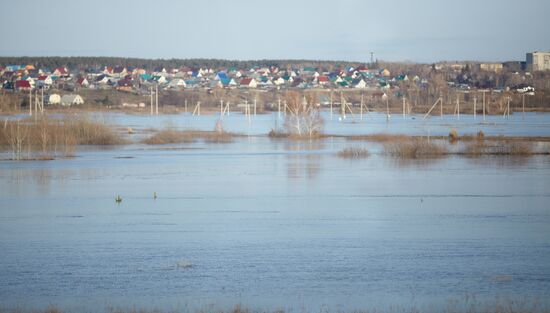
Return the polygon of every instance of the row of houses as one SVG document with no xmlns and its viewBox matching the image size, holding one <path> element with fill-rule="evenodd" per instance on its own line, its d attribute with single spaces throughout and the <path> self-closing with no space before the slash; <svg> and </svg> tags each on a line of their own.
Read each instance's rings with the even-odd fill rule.
<svg viewBox="0 0 550 313">
<path fill-rule="evenodd" d="M 223 68 L 219 69 L 203 68 L 194 69 L 185 67 L 177 69 L 158 68 L 150 71 L 140 68 L 129 68 L 121 66 L 105 66 L 101 69 L 89 69 L 85 71 L 71 71 L 65 67 L 60 67 L 52 70 L 41 68 L 37 69 L 34 65 L 8 65 L 0 67 L 0 73 L 1 85 L 4 90 L 25 91 L 36 89 L 58 89 L 62 88 L 75 90 L 80 88 L 101 89 L 113 89 L 130 92 L 145 91 L 153 86 L 163 89 L 189 89 L 198 88 L 209 89 L 220 88 L 271 89 L 298 88 L 302 89 L 317 88 L 365 88 L 382 89 L 389 88 L 399 80 L 409 80 L 408 75 L 398 75 L 393 78 L 387 69 L 369 69 L 365 66 L 351 67 L 329 71 L 313 67 L 293 68 L 282 70 L 276 67 L 256 67 L 246 70 L 240 70 L 236 68 Z M 416 82 L 422 82 L 419 76 L 411 78 Z"/>
</svg>

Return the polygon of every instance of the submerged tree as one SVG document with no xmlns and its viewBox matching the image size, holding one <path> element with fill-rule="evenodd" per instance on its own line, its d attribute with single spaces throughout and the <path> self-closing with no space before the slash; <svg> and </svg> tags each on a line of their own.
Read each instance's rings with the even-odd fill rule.
<svg viewBox="0 0 550 313">
<path fill-rule="evenodd" d="M 311 138 L 317 136 L 322 132 L 323 120 L 320 114 L 320 110 L 315 100 L 316 100 L 314 95 L 309 93 L 302 95 L 297 92 L 287 92 L 285 95 L 285 102 L 288 110 L 285 121 L 285 129 L 288 134 L 301 137 L 307 137 Z"/>
</svg>

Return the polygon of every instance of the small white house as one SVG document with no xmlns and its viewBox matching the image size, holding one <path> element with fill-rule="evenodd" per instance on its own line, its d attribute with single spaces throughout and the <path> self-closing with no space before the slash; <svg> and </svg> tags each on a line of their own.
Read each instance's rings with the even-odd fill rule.
<svg viewBox="0 0 550 313">
<path fill-rule="evenodd" d="M 240 82 L 241 87 L 252 88 L 257 88 L 258 83 L 257 82 L 254 78 L 243 78 Z"/>
<path fill-rule="evenodd" d="M 367 85 L 365 81 L 366 80 L 360 79 L 356 79 L 354 82 L 354 88 L 357 88 L 362 89 L 367 87 Z"/>
<path fill-rule="evenodd" d="M 58 94 L 50 94 L 48 98 L 48 103 L 52 105 L 56 105 L 61 103 L 61 96 Z"/>
<path fill-rule="evenodd" d="M 284 85 L 285 81 L 282 77 L 280 77 L 274 80 L 273 81 L 274 84 L 278 86 L 283 85 Z"/>
<path fill-rule="evenodd" d="M 80 95 L 70 94 L 66 95 L 63 95 L 61 98 L 61 105 L 65 106 L 78 105 L 82 104 L 85 102 L 84 101 Z"/>
<path fill-rule="evenodd" d="M 176 79 L 171 80 L 169 84 L 167 85 L 171 88 L 182 88 L 186 87 L 186 84 L 184 80 L 180 78 L 176 78 Z"/>
</svg>

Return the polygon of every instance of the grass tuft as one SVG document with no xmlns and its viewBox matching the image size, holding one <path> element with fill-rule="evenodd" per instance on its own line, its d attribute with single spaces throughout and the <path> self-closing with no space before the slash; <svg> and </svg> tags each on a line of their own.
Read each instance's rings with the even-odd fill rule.
<svg viewBox="0 0 550 313">
<path fill-rule="evenodd" d="M 181 143 L 192 143 L 199 140 L 209 143 L 230 143 L 236 135 L 232 133 L 221 131 L 197 131 L 193 130 L 189 131 L 181 131 L 169 129 L 165 129 L 157 132 L 142 141 L 142 143 L 150 145 L 176 144 Z"/>
<path fill-rule="evenodd" d="M 436 158 L 445 156 L 448 152 L 446 147 L 440 144 L 437 144 L 424 139 L 415 139 L 408 141 L 402 141 L 387 143 L 384 146 L 384 150 L 385 154 L 398 158 L 409 159 Z"/>
<path fill-rule="evenodd" d="M 530 156 L 534 154 L 533 148 L 531 144 L 527 142 L 511 141 L 504 141 L 498 142 L 494 144 L 490 144 L 485 141 L 481 140 L 471 142 L 465 146 L 462 154 L 469 156 L 476 157 L 485 155 L 504 156 Z"/>
<path fill-rule="evenodd" d="M 450 132 L 448 136 L 449 138 L 449 142 L 454 143 L 456 143 L 459 139 L 458 131 L 457 130 L 453 128 Z"/>
<path fill-rule="evenodd" d="M 354 159 L 366 158 L 370 156 L 370 152 L 365 148 L 352 147 L 348 147 L 338 152 L 338 156 L 341 158 Z"/>
</svg>

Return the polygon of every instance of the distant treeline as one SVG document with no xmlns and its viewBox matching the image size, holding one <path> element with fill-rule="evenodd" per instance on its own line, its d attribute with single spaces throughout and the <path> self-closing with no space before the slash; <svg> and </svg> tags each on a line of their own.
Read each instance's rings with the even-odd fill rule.
<svg viewBox="0 0 550 313">
<path fill-rule="evenodd" d="M 133 58 L 111 57 L 28 57 L 0 57 L 0 65 L 24 65 L 31 64 L 40 68 L 46 68 L 53 69 L 58 67 L 65 66 L 72 70 L 76 69 L 81 70 L 86 70 L 92 68 L 101 68 L 104 66 L 119 66 L 143 68 L 147 70 L 152 70 L 162 67 L 168 69 L 187 67 L 194 68 L 229 68 L 234 67 L 238 69 L 249 69 L 255 66 L 275 66 L 283 69 L 289 67 L 317 67 L 330 69 L 348 66 L 357 66 L 360 62 L 337 61 L 297 60 L 235 60 L 213 59 L 147 59 Z"/>
</svg>

